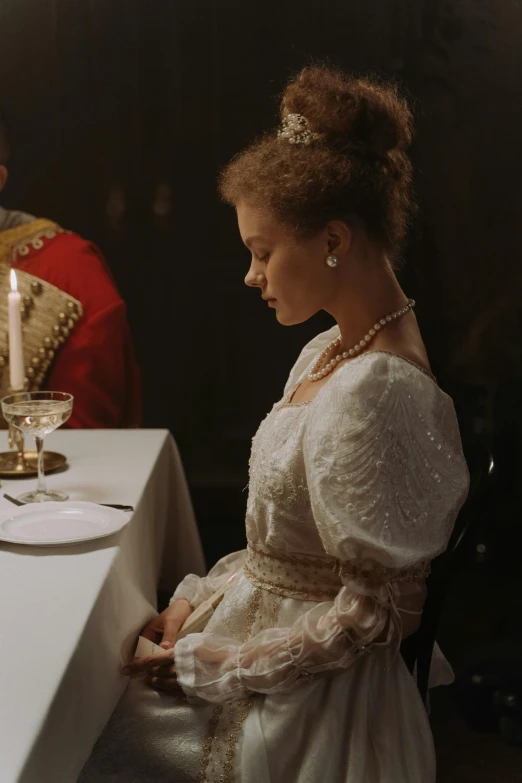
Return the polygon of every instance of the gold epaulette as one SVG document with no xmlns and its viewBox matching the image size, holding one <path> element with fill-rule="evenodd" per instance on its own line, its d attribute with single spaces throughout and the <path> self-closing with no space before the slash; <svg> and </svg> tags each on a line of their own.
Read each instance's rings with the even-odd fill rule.
<svg viewBox="0 0 522 783">
<path fill-rule="evenodd" d="M 32 248 L 36 250 L 43 248 L 45 239 L 53 239 L 58 233 L 71 233 L 62 228 L 57 224 L 47 219 L 36 219 L 26 223 L 0 232 L 0 263 L 12 264 L 16 260 L 17 256 L 26 257 Z"/>
<path fill-rule="evenodd" d="M 26 389 L 38 390 L 42 385 L 58 350 L 65 342 L 83 313 L 81 303 L 56 287 L 28 273 L 17 270 L 18 288 L 22 297 L 22 322 Z M 8 294 L 10 290 L 10 267 L 4 263 L 0 268 L 0 395 L 4 396 L 9 393 L 9 349 L 8 326 Z"/>
</svg>

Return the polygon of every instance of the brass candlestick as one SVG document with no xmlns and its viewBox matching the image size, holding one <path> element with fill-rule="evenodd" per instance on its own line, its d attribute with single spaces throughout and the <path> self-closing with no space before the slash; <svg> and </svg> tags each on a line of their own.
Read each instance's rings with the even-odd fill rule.
<svg viewBox="0 0 522 783">
<path fill-rule="evenodd" d="M 29 466 L 25 459 L 24 436 L 23 432 L 15 427 L 10 423 L 8 426 L 8 444 L 10 451 L 0 453 L 0 473 L 6 472 L 11 475 L 25 475 L 29 470 Z M 24 390 L 13 390 L 9 389 L 9 394 L 13 394 Z"/>
</svg>

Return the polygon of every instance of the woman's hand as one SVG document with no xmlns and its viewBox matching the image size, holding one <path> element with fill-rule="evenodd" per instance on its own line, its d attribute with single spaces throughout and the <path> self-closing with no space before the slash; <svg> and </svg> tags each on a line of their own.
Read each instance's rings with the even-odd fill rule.
<svg viewBox="0 0 522 783">
<path fill-rule="evenodd" d="M 162 654 L 158 654 L 153 656 L 148 656 L 137 659 L 122 669 L 122 673 L 129 676 L 134 677 L 144 676 L 147 684 L 156 689 L 172 694 L 179 695 L 181 689 L 177 681 L 174 660 L 174 653 L 173 646 Z"/>
<path fill-rule="evenodd" d="M 177 682 L 174 660 L 174 647 L 178 631 L 194 609 L 186 599 L 178 599 L 160 614 L 152 619 L 142 631 L 141 635 L 165 649 L 165 653 L 139 658 L 123 668 L 121 673 L 134 677 L 145 676 L 145 682 L 153 688 L 177 695 L 181 689 Z"/>
<path fill-rule="evenodd" d="M 142 631 L 141 635 L 157 644 L 165 649 L 169 649 L 173 648 L 176 641 L 177 633 L 186 620 L 193 611 L 193 606 L 185 599 L 179 599 L 173 603 L 160 614 L 151 620 Z"/>
</svg>

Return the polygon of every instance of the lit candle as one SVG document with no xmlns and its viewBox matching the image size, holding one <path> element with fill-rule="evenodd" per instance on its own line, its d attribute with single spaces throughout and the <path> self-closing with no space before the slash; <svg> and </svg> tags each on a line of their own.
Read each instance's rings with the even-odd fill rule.
<svg viewBox="0 0 522 783">
<path fill-rule="evenodd" d="M 21 296 L 18 290 L 16 273 L 14 269 L 11 269 L 11 290 L 8 295 L 8 316 L 9 338 L 9 356 L 10 378 L 10 387 L 12 391 L 23 390 L 25 377 L 23 351 L 21 311 Z"/>
</svg>

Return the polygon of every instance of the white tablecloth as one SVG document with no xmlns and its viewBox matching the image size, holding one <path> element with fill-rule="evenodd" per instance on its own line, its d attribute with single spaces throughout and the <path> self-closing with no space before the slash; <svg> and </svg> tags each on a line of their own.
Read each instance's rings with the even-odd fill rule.
<svg viewBox="0 0 522 783">
<path fill-rule="evenodd" d="M 118 671 L 124 657 L 130 657 L 137 632 L 155 612 L 157 581 L 170 590 L 187 572 L 204 573 L 204 563 L 199 537 L 177 448 L 168 431 L 160 430 L 90 431 L 59 431 L 47 438 L 47 448 L 67 454 L 70 470 L 48 477 L 49 486 L 68 491 L 72 499 L 131 504 L 136 508 L 130 522 L 120 533 L 88 543 L 58 548 L 15 546 L 0 541 L 0 783 L 73 783 L 128 682 Z M 13 496 L 36 486 L 35 479 L 19 481 L 3 480 L 0 495 L 0 516 L 11 512 L 14 508 L 3 496 L 4 491 Z M 0 433 L 0 450 L 6 450 L 6 432 Z"/>
</svg>

